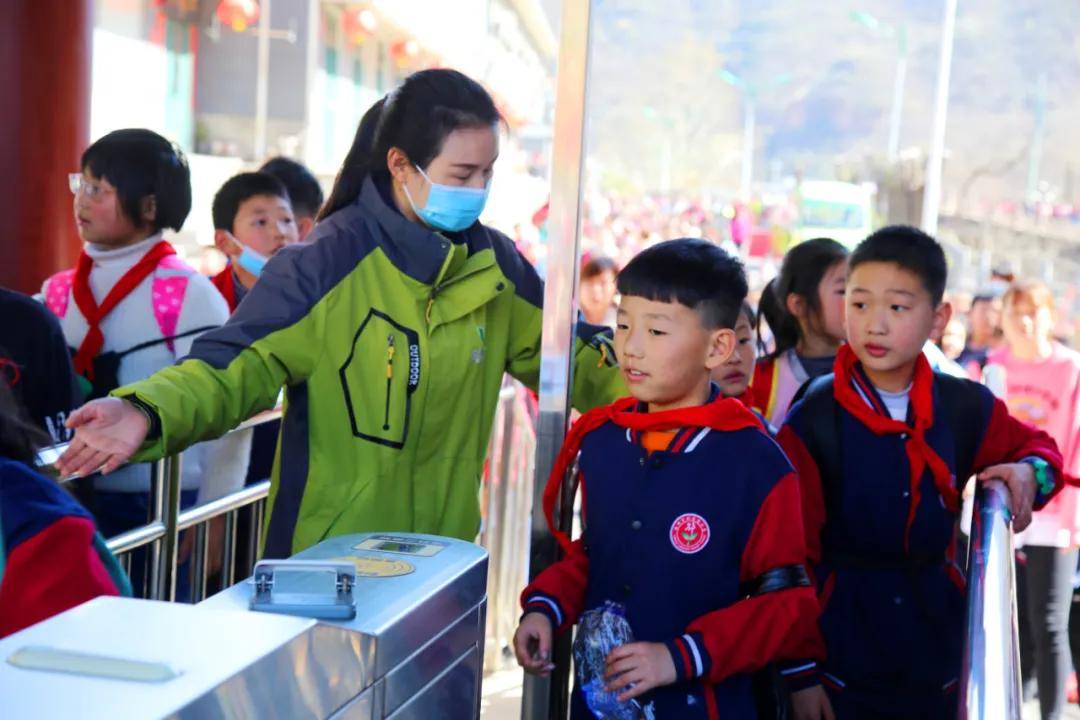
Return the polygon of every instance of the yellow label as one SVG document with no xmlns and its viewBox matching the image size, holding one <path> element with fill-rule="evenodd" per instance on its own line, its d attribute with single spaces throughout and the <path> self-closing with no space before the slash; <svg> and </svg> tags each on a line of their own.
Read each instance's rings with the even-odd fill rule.
<svg viewBox="0 0 1080 720">
<path fill-rule="evenodd" d="M 410 563 L 403 560 L 366 556 L 344 556 L 331 559 L 335 562 L 351 562 L 355 565 L 358 577 L 367 577 L 378 578 L 402 576 L 412 573 L 416 568 Z"/>
</svg>

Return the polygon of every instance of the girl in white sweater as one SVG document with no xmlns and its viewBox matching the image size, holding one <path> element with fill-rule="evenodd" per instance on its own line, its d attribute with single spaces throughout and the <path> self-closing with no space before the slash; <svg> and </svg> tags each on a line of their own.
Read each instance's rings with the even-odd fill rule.
<svg viewBox="0 0 1080 720">
<path fill-rule="evenodd" d="M 120 385 L 142 379 L 185 356 L 198 333 L 225 323 L 229 313 L 226 303 L 211 282 L 180 260 L 161 234 L 165 228 L 180 229 L 191 205 L 190 173 L 182 153 L 166 139 L 148 130 L 132 129 L 112 132 L 88 147 L 81 160 L 82 172 L 70 176 L 75 219 L 85 246 L 75 268 L 50 277 L 41 290 L 47 305 L 56 313 L 74 355 L 75 370 L 87 382 L 92 397 L 102 396 Z M 181 506 L 205 502 L 243 485 L 251 433 L 246 432 L 195 445 L 183 454 Z M 95 479 L 95 509 L 102 532 L 108 537 L 146 522 L 150 480 L 149 465 L 133 465 Z"/>
</svg>

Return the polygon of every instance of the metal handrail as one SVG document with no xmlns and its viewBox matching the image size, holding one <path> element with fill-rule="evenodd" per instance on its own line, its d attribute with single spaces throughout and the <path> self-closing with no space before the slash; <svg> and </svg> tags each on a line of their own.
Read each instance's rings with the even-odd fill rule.
<svg viewBox="0 0 1080 720">
<path fill-rule="evenodd" d="M 107 540 L 106 544 L 109 550 L 115 554 L 126 553 L 163 538 L 166 532 L 166 525 L 158 520 L 145 525 L 135 528 Z"/>
<path fill-rule="evenodd" d="M 217 516 L 226 516 L 226 558 L 230 560 L 236 551 L 235 512 L 247 506 L 253 506 L 253 539 L 261 534 L 262 513 L 257 504 L 268 496 L 269 482 L 265 481 L 180 513 L 180 500 L 182 457 L 179 453 L 152 463 L 150 495 L 151 516 L 148 523 L 106 540 L 106 545 L 114 554 L 122 555 L 147 546 L 150 552 L 146 591 L 150 599 L 175 601 L 176 595 L 181 530 L 195 528 L 197 532 L 195 553 L 198 572 L 206 567 L 206 522 Z M 51 469 L 71 443 L 61 443 L 39 449 L 36 461 L 37 467 Z M 280 406 L 258 413 L 233 429 L 230 434 L 280 419 L 283 413 Z M 196 581 L 205 590 L 206 578 L 196 575 Z M 225 578 L 231 580 L 232 567 L 225 569 Z M 76 476 L 60 478 L 61 483 L 73 480 Z M 126 566 L 130 558 L 121 558 Z"/>
<path fill-rule="evenodd" d="M 270 484 L 270 480 L 265 480 L 204 504 L 193 507 L 181 512 L 178 517 L 177 527 L 179 531 L 183 531 L 256 502 L 268 496 Z"/>
<path fill-rule="evenodd" d="M 1012 525 L 1007 500 L 1007 491 L 1000 482 L 977 483 L 974 501 L 968 568 L 967 612 L 965 645 L 959 691 L 959 720 L 991 720 L 1020 718 L 1022 703 Z"/>
</svg>

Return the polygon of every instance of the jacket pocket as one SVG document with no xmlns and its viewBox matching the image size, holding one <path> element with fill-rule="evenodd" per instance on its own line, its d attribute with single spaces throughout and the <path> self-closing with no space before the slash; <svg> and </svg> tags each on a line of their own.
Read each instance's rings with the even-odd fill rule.
<svg viewBox="0 0 1080 720">
<path fill-rule="evenodd" d="M 355 333 L 348 357 L 340 369 L 340 378 L 353 436 L 378 444 L 398 449 L 403 447 L 408 434 L 412 397 L 420 381 L 421 364 L 418 332 L 395 321 L 380 310 L 371 309 Z"/>
</svg>

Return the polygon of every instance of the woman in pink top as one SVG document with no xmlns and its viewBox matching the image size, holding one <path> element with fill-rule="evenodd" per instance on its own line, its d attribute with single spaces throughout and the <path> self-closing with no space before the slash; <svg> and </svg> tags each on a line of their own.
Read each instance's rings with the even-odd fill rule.
<svg viewBox="0 0 1080 720">
<path fill-rule="evenodd" d="M 1040 283 L 1017 283 L 1008 290 L 1003 299 L 1003 327 L 1006 345 L 990 352 L 987 363 L 1004 369 L 1007 405 L 1014 416 L 1049 433 L 1058 444 L 1063 454 L 1065 472 L 1072 477 L 1080 476 L 1080 354 L 1052 340 L 1054 320 L 1053 298 L 1048 288 Z M 1070 668 L 1068 629 L 1073 577 L 1077 567 L 1077 548 L 1080 537 L 1078 489 L 1066 486 L 1044 509 L 1034 515 L 1031 525 L 1019 537 L 1027 563 L 1021 568 L 1021 584 L 1026 586 L 1026 612 L 1021 608 L 1021 636 L 1027 635 L 1033 651 L 1043 720 L 1060 717 L 1065 705 L 1065 684 Z M 1029 677 L 1030 663 L 1024 674 Z"/>
</svg>

